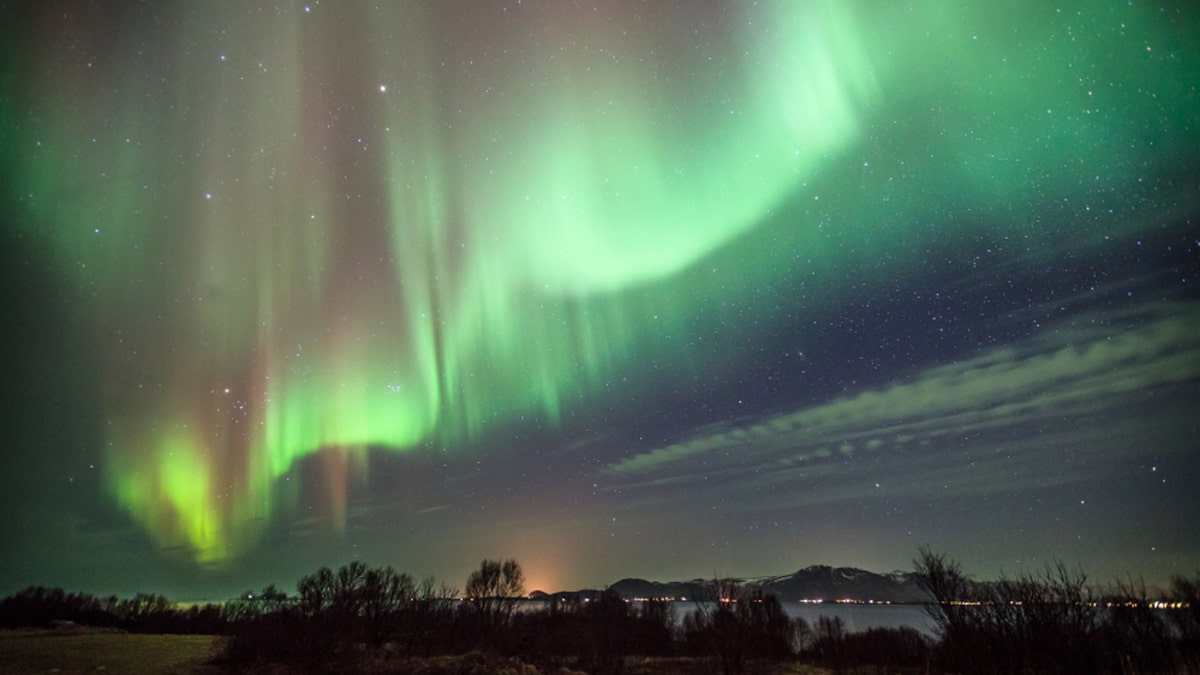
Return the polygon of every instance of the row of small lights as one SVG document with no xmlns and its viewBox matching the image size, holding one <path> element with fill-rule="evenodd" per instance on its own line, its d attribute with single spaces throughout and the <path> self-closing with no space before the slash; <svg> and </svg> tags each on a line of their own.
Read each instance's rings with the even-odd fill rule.
<svg viewBox="0 0 1200 675">
<path fill-rule="evenodd" d="M 1191 607 L 1190 603 L 1179 601 L 1172 602 L 1166 601 L 1149 601 L 1144 603 L 1133 601 L 1097 603 L 1096 602 L 1076 603 L 1084 606 L 1112 608 L 1116 607 L 1137 608 L 1144 606 L 1151 609 L 1186 609 Z M 979 606 L 1001 604 L 1005 603 L 999 603 L 976 601 L 949 601 L 941 604 L 956 606 Z M 1006 603 L 1013 606 L 1022 606 L 1025 601 L 1016 600 Z M 1070 604 L 1068 603 L 1033 603 L 1037 604 Z"/>
</svg>

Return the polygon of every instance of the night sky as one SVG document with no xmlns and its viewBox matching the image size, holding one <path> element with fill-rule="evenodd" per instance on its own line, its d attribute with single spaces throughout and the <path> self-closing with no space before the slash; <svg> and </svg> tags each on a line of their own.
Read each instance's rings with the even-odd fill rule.
<svg viewBox="0 0 1200 675">
<path fill-rule="evenodd" d="M 0 594 L 35 583 L 100 593 L 160 592 L 178 598 L 220 598 L 358 559 L 460 584 L 482 558 L 516 557 L 534 589 L 596 588 L 630 575 L 660 580 L 787 573 L 814 563 L 906 570 L 922 544 L 954 557 L 979 578 L 1027 572 L 1061 559 L 1101 581 L 1132 577 L 1155 584 L 1200 570 L 1200 16 L 1185 3 L 766 0 L 755 2 L 107 2 L 0 2 L 0 373 Z"/>
</svg>

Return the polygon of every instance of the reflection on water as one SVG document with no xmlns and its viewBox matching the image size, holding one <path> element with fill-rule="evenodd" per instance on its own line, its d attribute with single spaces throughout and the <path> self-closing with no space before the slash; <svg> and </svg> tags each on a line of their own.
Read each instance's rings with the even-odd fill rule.
<svg viewBox="0 0 1200 675">
<path fill-rule="evenodd" d="M 802 619 L 814 626 L 820 616 L 839 617 L 848 632 L 861 632 L 875 627 L 891 628 L 910 627 L 930 636 L 934 635 L 935 625 L 923 605 L 903 604 L 886 604 L 792 603 L 784 602 L 783 607 L 790 616 Z"/>
<path fill-rule="evenodd" d="M 847 632 L 862 632 L 876 627 L 889 628 L 907 627 L 915 629 L 931 637 L 935 635 L 935 625 L 923 605 L 913 604 L 800 603 L 795 602 L 782 602 L 782 607 L 791 617 L 801 619 L 814 627 L 821 616 L 840 618 Z M 677 624 L 688 614 L 700 608 L 711 609 L 713 603 L 703 602 L 677 601 L 671 604 Z M 538 600 L 522 601 L 519 607 L 524 611 L 545 609 L 548 603 Z M 635 611 L 640 610 L 641 601 L 632 601 L 631 608 Z"/>
<path fill-rule="evenodd" d="M 872 628 L 897 628 L 904 627 L 913 628 L 929 636 L 934 636 L 935 626 L 923 605 L 905 604 L 813 603 L 781 602 L 782 607 L 791 617 L 801 619 L 814 627 L 821 616 L 840 618 L 847 632 L 862 632 Z M 674 602 L 677 621 L 698 607 L 711 607 L 711 603 Z"/>
</svg>

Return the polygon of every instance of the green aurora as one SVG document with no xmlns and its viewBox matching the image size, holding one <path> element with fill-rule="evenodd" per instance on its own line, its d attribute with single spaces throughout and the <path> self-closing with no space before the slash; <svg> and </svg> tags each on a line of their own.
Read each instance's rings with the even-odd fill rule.
<svg viewBox="0 0 1200 675">
<path fill-rule="evenodd" d="M 452 6 L 444 3 L 323 4 L 187 3 L 123 14 L 101 6 L 36 16 L 56 38 L 25 45 L 24 69 L 5 83 L 5 197 L 19 212 L 20 237 L 49 252 L 77 295 L 71 311 L 101 355 L 106 483 L 113 499 L 164 547 L 184 546 L 203 565 L 221 565 L 254 547 L 265 523 L 299 503 L 297 484 L 281 481 L 306 456 L 320 453 L 332 519 L 344 523 L 351 478 L 368 470 L 367 452 L 472 448 L 524 419 L 561 428 L 575 409 L 599 401 L 609 380 L 644 366 L 678 384 L 739 365 L 737 350 L 694 346 L 717 325 L 767 331 L 780 301 L 755 294 L 762 286 L 808 284 L 820 307 L 835 307 L 858 288 L 917 273 L 932 248 L 965 261 L 992 251 L 1093 250 L 1140 233 L 1173 208 L 1138 192 L 1139 183 L 1170 175 L 1200 150 L 1194 35 L 1141 3 L 1000 4 L 921 2 L 885 8 L 864 2 L 711 3 L 695 11 L 617 3 Z"/>
</svg>

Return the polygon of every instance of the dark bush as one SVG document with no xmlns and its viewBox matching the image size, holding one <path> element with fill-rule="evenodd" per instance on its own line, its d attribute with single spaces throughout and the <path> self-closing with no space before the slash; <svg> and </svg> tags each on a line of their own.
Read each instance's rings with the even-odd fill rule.
<svg viewBox="0 0 1200 675">
<path fill-rule="evenodd" d="M 1134 584 L 1118 584 L 1118 594 L 1103 597 L 1087 580 L 1086 574 L 1069 571 L 1063 563 L 1048 568 L 1041 577 L 1026 576 L 989 583 L 974 583 L 965 576 L 957 563 L 923 549 L 915 565 L 936 602 L 929 607 L 940 636 L 933 655 L 942 668 L 952 672 L 1004 673 L 1056 673 L 1197 672 L 1196 654 L 1188 641 L 1191 603 L 1175 611 L 1154 608 L 1142 589 L 1135 589 Z M 1173 592 L 1180 597 L 1187 597 L 1187 582 L 1173 584 Z"/>
<path fill-rule="evenodd" d="M 776 597 L 762 594 L 760 590 L 746 591 L 735 583 L 720 579 L 710 587 L 709 602 L 702 604 L 685 618 L 683 626 L 684 642 L 688 652 L 694 655 L 707 655 L 713 658 L 722 673 L 734 673 L 743 671 L 751 659 L 787 659 L 794 656 L 799 634 L 797 622 L 785 613 Z"/>
<path fill-rule="evenodd" d="M 929 666 L 931 658 L 930 640 L 915 629 L 905 627 L 899 628 L 889 628 L 875 627 L 865 631 L 845 634 L 841 640 L 840 651 L 841 663 L 844 667 L 881 669 L 885 672 L 908 670 L 921 672 Z"/>
<path fill-rule="evenodd" d="M 115 625 L 119 620 L 113 610 L 119 602 L 116 598 L 101 600 L 87 594 L 69 593 L 60 588 L 50 588 L 39 586 L 32 586 L 0 600 L 0 625 L 11 627 L 49 626 L 54 623 L 66 621 L 83 624 L 106 626 Z"/>
</svg>

